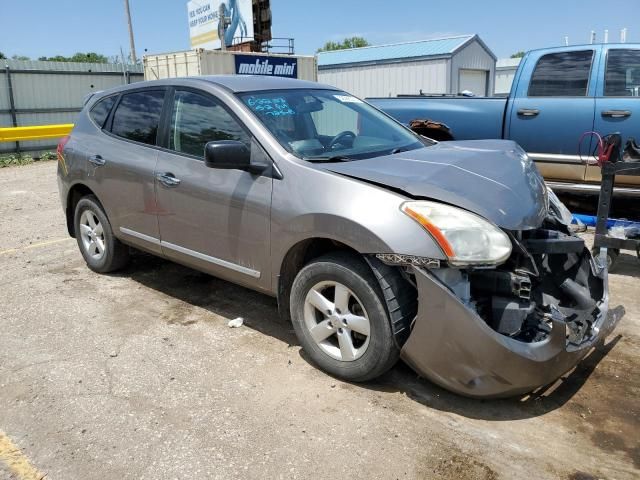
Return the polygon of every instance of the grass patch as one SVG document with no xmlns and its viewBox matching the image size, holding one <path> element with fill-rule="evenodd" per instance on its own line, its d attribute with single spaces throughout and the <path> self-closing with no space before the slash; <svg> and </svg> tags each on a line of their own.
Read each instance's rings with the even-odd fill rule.
<svg viewBox="0 0 640 480">
<path fill-rule="evenodd" d="M 35 162 L 53 160 L 57 158 L 56 153 L 51 151 L 39 153 L 24 153 L 18 154 L 14 153 L 8 154 L 0 154 L 0 168 L 31 164 Z"/>
</svg>

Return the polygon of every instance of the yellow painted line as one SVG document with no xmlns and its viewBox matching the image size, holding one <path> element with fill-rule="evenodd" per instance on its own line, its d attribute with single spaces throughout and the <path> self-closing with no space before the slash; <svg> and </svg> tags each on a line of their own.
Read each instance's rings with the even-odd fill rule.
<svg viewBox="0 0 640 480">
<path fill-rule="evenodd" d="M 73 240 L 70 236 L 69 238 L 59 239 L 53 240 L 32 244 L 26 246 L 0 251 L 0 255 L 8 254 L 31 249 L 38 248 L 54 244 L 61 243 L 66 241 Z"/>
<path fill-rule="evenodd" d="M 9 470 L 17 480 L 41 480 L 47 475 L 42 473 L 30 463 L 29 459 L 22 452 L 9 438 L 6 434 L 0 430 L 0 460 Z"/>
<path fill-rule="evenodd" d="M 57 124 L 53 125 L 30 126 L 18 127 L 0 128 L 0 142 L 9 142 L 29 140 L 37 140 L 41 139 L 62 137 L 69 134 L 75 124 Z"/>
</svg>

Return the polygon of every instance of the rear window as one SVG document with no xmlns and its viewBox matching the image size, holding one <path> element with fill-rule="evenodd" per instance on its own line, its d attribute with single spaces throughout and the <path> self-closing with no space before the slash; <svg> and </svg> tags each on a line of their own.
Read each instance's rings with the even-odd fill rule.
<svg viewBox="0 0 640 480">
<path fill-rule="evenodd" d="M 112 133 L 123 138 L 151 145 L 155 145 L 160 117 L 163 105 L 164 95 L 164 91 L 160 90 L 155 90 L 151 91 L 144 91 L 125 94 L 116 108 L 113 118 Z"/>
<path fill-rule="evenodd" d="M 90 116 L 99 128 L 103 128 L 107 117 L 113 106 L 116 100 L 117 96 L 111 96 L 103 99 L 97 102 L 93 107 L 90 112 Z"/>
<path fill-rule="evenodd" d="M 640 97 L 640 50 L 622 49 L 613 49 L 608 52 L 605 79 L 605 87 L 604 96 L 620 97 L 625 96 Z"/>
<path fill-rule="evenodd" d="M 593 50 L 562 52 L 544 55 L 539 59 L 532 76 L 527 96 L 534 97 L 571 97 L 586 96 L 593 55 Z"/>
</svg>

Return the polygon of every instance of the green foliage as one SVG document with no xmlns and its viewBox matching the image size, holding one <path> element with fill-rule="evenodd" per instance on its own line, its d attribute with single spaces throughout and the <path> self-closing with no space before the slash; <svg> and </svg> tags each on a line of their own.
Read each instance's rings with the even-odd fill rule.
<svg viewBox="0 0 640 480">
<path fill-rule="evenodd" d="M 27 56 L 21 55 L 13 55 L 11 58 L 14 60 L 29 60 L 31 59 Z"/>
<path fill-rule="evenodd" d="M 319 49 L 318 48 L 318 52 L 325 51 L 339 50 L 344 49 L 357 48 L 369 46 L 370 44 L 366 39 L 362 37 L 355 36 L 353 37 L 347 38 L 339 42 L 330 41 L 326 42 L 324 46 Z"/>
<path fill-rule="evenodd" d="M 3 52 L 0 52 L 0 59 L 5 59 L 7 58 Z"/>
<path fill-rule="evenodd" d="M 51 57 L 42 56 L 37 60 L 45 61 L 68 62 L 93 63 L 108 63 L 108 58 L 104 55 L 93 52 L 81 53 L 83 52 L 76 52 L 73 56 L 69 57 L 58 55 Z"/>
<path fill-rule="evenodd" d="M 38 154 L 32 154 L 24 153 L 18 154 L 14 153 L 10 154 L 0 154 L 0 168 L 12 166 L 25 165 L 33 163 L 37 161 L 41 161 L 50 160 L 57 158 L 56 153 L 51 151 Z"/>
<path fill-rule="evenodd" d="M 525 54 L 525 52 L 523 51 L 518 51 L 510 56 L 510 58 L 522 58 Z"/>
</svg>

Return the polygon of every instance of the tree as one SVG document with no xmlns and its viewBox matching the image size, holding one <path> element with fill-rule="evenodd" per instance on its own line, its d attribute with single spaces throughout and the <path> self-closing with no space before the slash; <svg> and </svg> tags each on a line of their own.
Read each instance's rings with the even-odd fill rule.
<svg viewBox="0 0 640 480">
<path fill-rule="evenodd" d="M 318 52 L 325 51 L 340 50 L 345 49 L 365 47 L 371 45 L 366 39 L 362 37 L 354 36 L 355 37 L 346 38 L 340 42 L 327 41 L 324 46 L 319 49 L 318 48 Z"/>
<path fill-rule="evenodd" d="M 7 58 L 3 52 L 0 52 L 0 59 L 5 59 Z"/>
<path fill-rule="evenodd" d="M 14 60 L 29 60 L 31 59 L 27 56 L 20 55 L 16 55 L 14 54 L 11 58 Z"/>
<path fill-rule="evenodd" d="M 525 52 L 523 51 L 518 51 L 510 56 L 510 58 L 522 58 L 525 54 Z"/>
<path fill-rule="evenodd" d="M 94 63 L 108 63 L 108 60 L 106 56 L 93 52 L 81 53 L 83 52 L 76 52 L 73 56 L 69 57 L 58 55 L 51 57 L 42 56 L 38 59 L 44 61 L 67 62 Z"/>
</svg>

